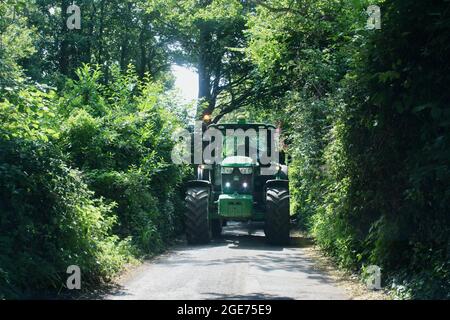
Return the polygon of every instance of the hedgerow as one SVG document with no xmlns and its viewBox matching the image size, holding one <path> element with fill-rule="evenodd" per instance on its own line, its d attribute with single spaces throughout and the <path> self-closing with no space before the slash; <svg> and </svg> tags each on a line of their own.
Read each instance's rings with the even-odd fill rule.
<svg viewBox="0 0 450 320">
<path fill-rule="evenodd" d="M 299 219 L 300 225 L 309 231 L 323 250 L 335 259 L 338 265 L 362 275 L 371 264 L 381 267 L 382 285 L 398 298 L 433 298 L 448 299 L 450 292 L 449 237 L 450 233 L 449 116 L 449 62 L 443 58 L 449 54 L 447 42 L 450 27 L 448 2 L 398 1 L 379 1 L 382 14 L 382 30 L 364 30 L 367 19 L 365 11 L 370 2 L 308 1 L 309 6 L 293 6 L 289 19 L 282 18 L 268 8 L 259 8 L 259 14 L 250 19 L 251 42 L 249 54 L 266 80 L 274 86 L 285 85 L 286 91 L 282 98 L 268 103 L 276 117 L 281 120 L 293 159 L 290 170 L 292 208 Z"/>
<path fill-rule="evenodd" d="M 42 89 L 30 84 L 22 85 L 19 90 L 6 92 L 0 104 L 0 196 L 0 298 L 21 298 L 56 294 L 65 291 L 67 266 L 78 265 L 82 273 L 82 288 L 86 290 L 112 278 L 124 265 L 144 256 L 161 252 L 181 229 L 181 194 L 179 186 L 187 173 L 185 169 L 172 165 L 170 156 L 172 144 L 171 135 L 180 121 L 157 103 L 166 104 L 168 99 L 161 86 L 149 80 L 138 81 L 132 70 L 123 74 L 116 70 L 110 86 L 100 84 L 98 69 L 86 65 L 77 72 L 79 78 L 68 82 L 64 91 L 58 94 L 50 89 Z M 119 91 L 114 88 L 124 85 L 129 89 Z"/>
</svg>

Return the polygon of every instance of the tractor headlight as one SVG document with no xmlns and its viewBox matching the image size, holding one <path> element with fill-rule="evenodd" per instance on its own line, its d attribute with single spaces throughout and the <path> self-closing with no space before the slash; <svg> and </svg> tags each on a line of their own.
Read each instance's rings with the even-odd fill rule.
<svg viewBox="0 0 450 320">
<path fill-rule="evenodd" d="M 253 170 L 251 167 L 246 167 L 242 168 L 239 168 L 239 169 L 242 175 L 243 174 L 252 174 Z"/>
<path fill-rule="evenodd" d="M 221 173 L 224 174 L 231 174 L 233 173 L 233 169 L 235 168 L 232 167 L 222 167 L 221 169 Z"/>
</svg>

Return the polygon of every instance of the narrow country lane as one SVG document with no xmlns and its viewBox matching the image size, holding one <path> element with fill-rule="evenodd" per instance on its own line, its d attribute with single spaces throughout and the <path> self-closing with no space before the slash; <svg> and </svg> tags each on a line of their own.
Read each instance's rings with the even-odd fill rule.
<svg viewBox="0 0 450 320">
<path fill-rule="evenodd" d="M 179 245 L 173 248 L 169 253 L 144 264 L 132 272 L 130 276 L 123 280 L 115 291 L 105 298 L 110 299 L 348 299 L 343 289 L 336 286 L 331 279 L 314 267 L 314 262 L 305 253 L 305 239 L 293 237 L 291 246 L 285 247 L 274 247 L 266 245 L 263 231 L 256 225 L 247 226 L 231 222 L 230 226 L 225 227 L 222 238 L 204 246 L 195 246 Z"/>
</svg>

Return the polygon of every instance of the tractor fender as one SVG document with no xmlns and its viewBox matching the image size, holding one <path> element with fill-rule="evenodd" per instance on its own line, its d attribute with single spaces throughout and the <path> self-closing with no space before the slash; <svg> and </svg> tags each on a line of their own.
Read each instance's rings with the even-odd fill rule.
<svg viewBox="0 0 450 320">
<path fill-rule="evenodd" d="M 289 182 L 290 181 L 281 179 L 277 179 L 275 180 L 268 180 L 265 185 L 265 190 L 269 187 L 280 187 L 284 188 L 289 189 Z"/>
<path fill-rule="evenodd" d="M 267 188 L 277 187 L 280 188 L 285 188 L 289 190 L 289 180 L 279 179 L 275 179 L 277 180 L 267 180 L 265 185 L 264 188 L 264 195 L 263 199 L 264 203 L 266 202 L 266 198 Z"/>
<path fill-rule="evenodd" d="M 204 180 L 191 180 L 186 183 L 186 188 L 199 187 L 206 187 L 210 189 L 211 189 L 212 186 L 210 181 Z"/>
</svg>

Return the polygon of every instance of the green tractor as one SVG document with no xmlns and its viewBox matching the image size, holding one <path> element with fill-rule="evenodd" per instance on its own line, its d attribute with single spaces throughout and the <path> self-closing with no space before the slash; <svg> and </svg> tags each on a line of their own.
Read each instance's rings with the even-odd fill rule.
<svg viewBox="0 0 450 320">
<path fill-rule="evenodd" d="M 274 153 L 275 137 L 276 126 L 256 123 L 246 123 L 244 119 L 239 119 L 237 123 L 221 124 L 212 124 L 206 128 L 215 129 L 226 134 L 230 130 L 236 130 L 256 132 L 253 151 L 249 136 L 242 139 L 226 136 L 223 140 L 223 155 L 217 163 L 205 163 L 197 166 L 197 179 L 187 183 L 185 220 L 187 240 L 189 244 L 204 244 L 209 242 L 211 238 L 221 236 L 222 228 L 228 220 L 239 221 L 264 221 L 264 230 L 267 241 L 274 245 L 285 245 L 289 243 L 290 233 L 289 187 L 287 171 L 287 167 L 284 163 L 284 156 L 282 152 L 279 162 L 267 161 Z M 209 143 L 202 143 L 203 150 Z"/>
</svg>

